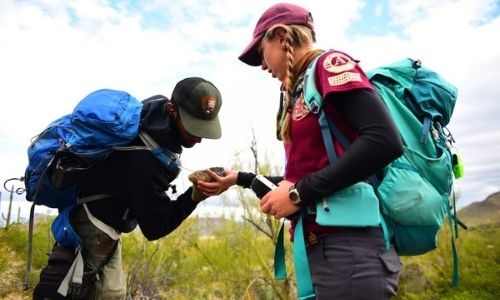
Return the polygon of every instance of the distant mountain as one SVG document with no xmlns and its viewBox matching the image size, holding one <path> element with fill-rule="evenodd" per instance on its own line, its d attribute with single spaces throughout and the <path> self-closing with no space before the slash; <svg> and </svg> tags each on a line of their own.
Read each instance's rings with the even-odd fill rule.
<svg viewBox="0 0 500 300">
<path fill-rule="evenodd" d="M 500 191 L 490 195 L 484 200 L 479 202 L 475 202 L 466 207 L 462 208 L 458 213 L 459 219 L 463 222 L 469 227 L 481 225 L 486 224 L 491 224 L 500 223 Z"/>
</svg>

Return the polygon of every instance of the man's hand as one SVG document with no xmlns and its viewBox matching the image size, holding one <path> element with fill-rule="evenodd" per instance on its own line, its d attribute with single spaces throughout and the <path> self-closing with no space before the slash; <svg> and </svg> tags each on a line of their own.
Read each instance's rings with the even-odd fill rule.
<svg viewBox="0 0 500 300">
<path fill-rule="evenodd" d="M 212 195 L 204 193 L 204 191 L 199 188 L 197 183 L 200 181 L 207 182 L 213 182 L 217 180 L 213 176 L 223 176 L 224 172 L 224 169 L 220 167 L 213 167 L 206 170 L 202 170 L 196 171 L 190 174 L 188 178 L 193 184 L 193 189 L 191 197 L 193 201 L 198 202 L 202 201 Z"/>
<path fill-rule="evenodd" d="M 198 181 L 197 187 L 202 190 L 205 195 L 210 196 L 218 195 L 225 191 L 230 187 L 236 184 L 238 175 L 238 171 L 232 170 L 226 170 L 221 174 L 209 169 L 207 172 L 214 180 L 210 181 L 203 181 L 205 180 Z"/>
</svg>

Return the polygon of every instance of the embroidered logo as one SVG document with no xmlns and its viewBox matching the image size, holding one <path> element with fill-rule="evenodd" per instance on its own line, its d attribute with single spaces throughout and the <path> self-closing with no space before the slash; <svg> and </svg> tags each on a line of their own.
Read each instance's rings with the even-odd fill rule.
<svg viewBox="0 0 500 300">
<path fill-rule="evenodd" d="M 337 75 L 329 77 L 328 76 L 328 81 L 330 86 L 337 86 L 342 85 L 346 83 L 354 81 L 358 82 L 362 81 L 361 77 L 359 73 L 348 72 L 344 72 L 344 73 Z"/>
<path fill-rule="evenodd" d="M 309 112 L 310 111 L 305 104 L 303 93 L 300 93 L 302 94 L 298 97 L 296 102 L 293 108 L 292 115 L 292 120 L 297 121 L 303 119 Z"/>
<path fill-rule="evenodd" d="M 202 102 L 202 110 L 204 114 L 210 115 L 215 110 L 217 102 L 216 98 L 214 96 L 208 95 L 210 96 L 203 96 L 202 99 L 201 104 Z"/>
<path fill-rule="evenodd" d="M 341 53 L 335 52 L 333 52 L 327 56 L 323 62 L 323 66 L 326 71 L 333 73 L 340 73 L 351 70 L 355 68 L 356 64 L 351 58 Z"/>
</svg>

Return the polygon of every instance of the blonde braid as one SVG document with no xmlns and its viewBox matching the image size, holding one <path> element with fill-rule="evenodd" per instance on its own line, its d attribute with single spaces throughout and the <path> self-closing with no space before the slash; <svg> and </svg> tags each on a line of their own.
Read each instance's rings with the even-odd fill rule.
<svg viewBox="0 0 500 300">
<path fill-rule="evenodd" d="M 287 63 L 287 68 L 284 80 L 283 79 L 282 90 L 284 98 L 281 104 L 281 114 L 279 122 L 281 123 L 281 127 L 279 135 L 284 142 L 290 142 L 290 128 L 292 112 L 292 91 L 294 83 L 292 79 L 294 75 L 293 72 L 294 63 L 293 58 L 295 47 L 300 47 L 310 45 L 315 41 L 314 32 L 308 27 L 300 25 L 294 25 L 276 24 L 267 30 L 262 41 L 266 40 L 269 41 L 276 37 L 276 29 L 280 28 L 285 31 L 285 48 Z"/>
<path fill-rule="evenodd" d="M 291 31 L 289 26 L 285 26 L 286 34 L 285 49 L 287 60 L 287 65 L 286 76 L 284 82 L 283 88 L 285 93 L 284 110 L 284 116 L 281 130 L 280 134 L 282 138 L 285 143 L 290 142 L 290 128 L 292 112 L 292 82 L 291 83 L 293 64 L 293 51 L 294 51 L 292 38 Z"/>
</svg>

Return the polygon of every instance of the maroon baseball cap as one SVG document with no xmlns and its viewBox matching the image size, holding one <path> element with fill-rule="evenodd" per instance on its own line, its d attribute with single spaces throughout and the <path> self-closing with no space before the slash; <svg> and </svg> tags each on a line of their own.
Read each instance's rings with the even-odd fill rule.
<svg viewBox="0 0 500 300">
<path fill-rule="evenodd" d="M 257 50 L 258 44 L 267 30 L 274 25 L 278 24 L 293 25 L 304 25 L 314 30 L 314 25 L 311 13 L 302 7 L 293 4 L 285 3 L 278 3 L 267 9 L 261 16 L 256 25 L 253 34 L 253 39 L 238 58 L 243 62 L 251 66 L 260 66 L 262 62 L 262 58 Z"/>
</svg>

